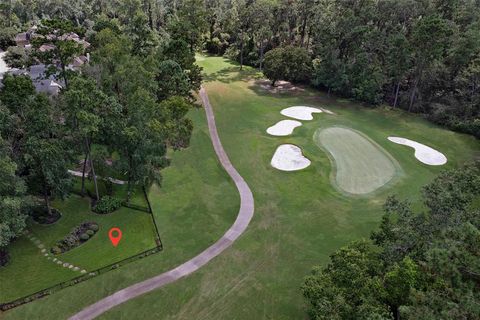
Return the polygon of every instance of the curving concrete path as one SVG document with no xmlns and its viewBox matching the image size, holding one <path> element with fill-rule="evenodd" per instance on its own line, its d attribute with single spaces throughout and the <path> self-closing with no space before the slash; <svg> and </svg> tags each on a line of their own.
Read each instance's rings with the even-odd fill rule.
<svg viewBox="0 0 480 320">
<path fill-rule="evenodd" d="M 80 312 L 71 317 L 70 320 L 78 320 L 93 319 L 112 308 L 124 302 L 173 282 L 196 271 L 225 250 L 245 231 L 253 216 L 254 210 L 254 201 L 252 193 L 248 185 L 233 166 L 221 144 L 216 127 L 213 111 L 206 92 L 202 86 L 200 94 L 206 113 L 210 136 L 217 156 L 220 162 L 235 184 L 239 192 L 241 203 L 238 215 L 234 223 L 224 235 L 216 242 L 198 255 L 175 268 L 171 270 L 118 291 L 85 308 Z"/>
</svg>

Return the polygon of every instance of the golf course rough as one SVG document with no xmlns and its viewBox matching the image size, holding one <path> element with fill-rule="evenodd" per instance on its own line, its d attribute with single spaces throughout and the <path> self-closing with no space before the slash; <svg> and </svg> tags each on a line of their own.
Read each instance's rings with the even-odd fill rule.
<svg viewBox="0 0 480 320">
<path fill-rule="evenodd" d="M 351 129 L 340 127 L 329 127 L 331 128 L 319 129 L 315 132 L 314 137 L 315 143 L 326 150 L 331 156 L 331 160 L 334 171 L 334 185 L 346 193 L 356 195 L 363 195 L 375 191 L 389 182 L 396 176 L 397 169 L 393 159 L 387 152 L 370 140 L 361 134 Z"/>
<path fill-rule="evenodd" d="M 310 160 L 303 156 L 302 151 L 298 146 L 290 144 L 283 144 L 278 147 L 275 152 L 273 156 L 271 161 L 271 165 L 275 168 L 279 170 L 286 171 L 295 171 L 303 169 L 307 167 L 311 164 Z"/>
<path fill-rule="evenodd" d="M 414 156 L 421 162 L 428 165 L 436 166 L 443 165 L 447 163 L 447 159 L 445 155 L 434 149 L 423 144 L 405 138 L 397 137 L 388 137 L 388 140 L 397 144 L 408 146 L 415 150 Z"/>
</svg>

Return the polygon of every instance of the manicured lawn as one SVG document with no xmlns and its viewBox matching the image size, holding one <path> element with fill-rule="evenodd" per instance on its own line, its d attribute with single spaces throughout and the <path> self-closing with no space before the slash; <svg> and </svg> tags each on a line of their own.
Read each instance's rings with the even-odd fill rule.
<svg viewBox="0 0 480 320">
<path fill-rule="evenodd" d="M 331 166 L 332 170 L 331 179 L 332 184 L 338 186 L 340 190 L 353 195 L 363 195 L 374 191 L 380 188 L 389 182 L 397 175 L 402 174 L 401 170 L 394 159 L 383 149 L 358 132 L 347 128 L 337 127 L 330 127 L 317 130 L 314 135 L 314 140 L 318 146 L 325 149 L 331 156 Z"/>
<path fill-rule="evenodd" d="M 90 221 L 96 222 L 99 226 L 99 231 L 88 241 L 76 248 L 54 257 L 63 262 L 67 262 L 83 270 L 92 271 L 155 247 L 155 229 L 149 214 L 124 207 L 110 214 L 100 215 L 91 212 L 89 201 L 78 196 L 72 196 L 66 201 L 57 201 L 53 204 L 62 214 L 62 218 L 54 224 L 45 226 L 29 221 L 29 228 L 30 234 L 40 240 L 47 251 L 66 235 L 75 227 L 83 222 Z M 12 263 L 6 267 L 0 269 L 0 277 L 2 281 L 2 289 L 0 295 L 0 301 L 6 302 L 35 292 L 81 275 L 81 273 L 63 267 L 46 258 L 33 243 L 23 236 L 9 247 L 12 258 Z M 107 233 L 113 227 L 119 227 L 123 234 L 122 240 L 116 248 L 112 246 Z"/>
<path fill-rule="evenodd" d="M 443 169 L 455 167 L 480 155 L 480 146 L 474 138 L 444 130 L 406 113 L 381 108 L 370 109 L 311 90 L 283 94 L 267 92 L 247 78 L 248 70 L 241 74 L 233 71 L 238 68 L 221 58 L 206 57 L 200 63 L 209 74 L 206 88 L 213 106 L 221 140 L 232 162 L 251 187 L 255 198 L 255 216 L 245 234 L 228 250 L 191 276 L 123 304 L 100 317 L 106 319 L 305 319 L 300 286 L 313 265 L 324 264 L 332 252 L 350 241 L 367 236 L 379 223 L 385 198 L 390 194 L 396 194 L 401 198 L 410 198 L 419 208 L 418 191 Z M 152 188 L 150 194 L 165 249 L 161 254 L 151 256 L 48 297 L 7 312 L 5 319 L 65 318 L 98 299 L 121 288 L 160 273 L 193 256 L 216 240 L 234 220 L 238 209 L 238 195 L 215 158 L 208 138 L 202 109 L 190 112 L 196 126 L 191 147 L 187 150 L 173 154 L 172 166 L 164 171 L 164 186 Z M 332 166 L 328 156 L 313 140 L 315 130 L 333 126 L 349 127 L 360 132 L 387 151 L 398 163 L 403 172 L 395 182 L 366 197 L 351 197 L 343 194 L 331 185 Z M 306 105 L 324 107 L 333 111 L 336 115 L 321 114 L 295 130 L 293 136 L 273 137 L 266 134 L 265 129 L 286 117 L 279 114 L 282 109 L 293 105 Z M 277 146 L 283 143 L 299 145 L 312 163 L 307 169 L 297 172 L 283 172 L 270 167 L 270 160 Z M 443 167 L 426 166 L 415 159 L 412 150 L 392 143 L 385 139 L 390 135 L 401 136 L 427 144 L 444 153 L 450 161 Z"/>
</svg>

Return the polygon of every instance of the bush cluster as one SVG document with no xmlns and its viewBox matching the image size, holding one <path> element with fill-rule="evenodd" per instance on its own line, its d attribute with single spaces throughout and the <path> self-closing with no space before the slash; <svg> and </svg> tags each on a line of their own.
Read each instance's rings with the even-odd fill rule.
<svg viewBox="0 0 480 320">
<path fill-rule="evenodd" d="M 57 221 L 61 218 L 61 213 L 57 210 L 53 208 L 51 208 L 51 214 L 49 214 L 44 206 L 36 206 L 31 209 L 31 215 L 34 221 L 40 224 L 51 224 Z"/>
<path fill-rule="evenodd" d="M 3 249 L 0 249 L 0 266 L 4 266 L 9 262 L 10 258 L 10 257 L 7 251 Z"/>
<path fill-rule="evenodd" d="M 55 255 L 63 253 L 68 251 L 74 248 L 87 241 L 99 230 L 99 226 L 94 222 L 84 222 L 76 227 L 67 235 L 61 240 L 56 242 L 58 243 L 50 249 L 51 253 L 55 254 Z"/>
<path fill-rule="evenodd" d="M 122 204 L 122 200 L 118 198 L 111 196 L 103 196 L 96 204 L 93 209 L 94 212 L 101 214 L 107 214 L 112 212 L 120 208 Z"/>
</svg>

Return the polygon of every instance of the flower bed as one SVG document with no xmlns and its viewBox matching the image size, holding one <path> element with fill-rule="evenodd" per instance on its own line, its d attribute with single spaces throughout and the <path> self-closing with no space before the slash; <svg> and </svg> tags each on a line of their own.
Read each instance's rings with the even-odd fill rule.
<svg viewBox="0 0 480 320">
<path fill-rule="evenodd" d="M 67 235 L 61 240 L 57 242 L 57 244 L 50 249 L 51 253 L 56 254 L 60 254 L 66 252 L 75 248 L 87 241 L 92 237 L 98 232 L 99 228 L 98 224 L 94 222 L 84 222 L 76 227 Z"/>
</svg>

